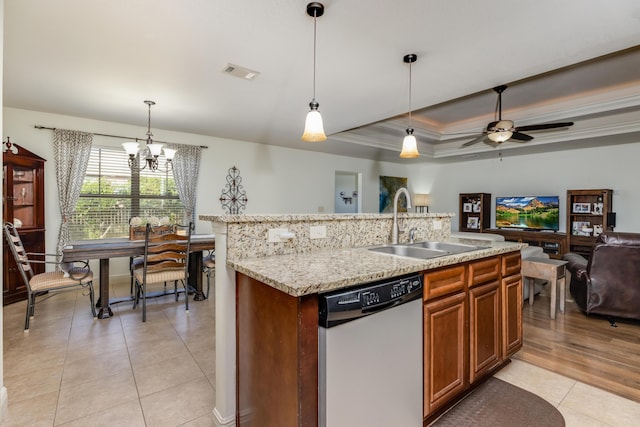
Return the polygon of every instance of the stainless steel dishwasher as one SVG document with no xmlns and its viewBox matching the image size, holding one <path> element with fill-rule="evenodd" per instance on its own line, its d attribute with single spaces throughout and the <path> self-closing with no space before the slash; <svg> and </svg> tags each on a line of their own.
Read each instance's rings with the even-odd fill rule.
<svg viewBox="0 0 640 427">
<path fill-rule="evenodd" d="M 396 426 L 403 427 L 422 426 L 423 416 L 423 395 L 422 276 L 415 274 L 361 285 L 338 291 L 319 295 L 319 427 L 381 427 Z"/>
</svg>

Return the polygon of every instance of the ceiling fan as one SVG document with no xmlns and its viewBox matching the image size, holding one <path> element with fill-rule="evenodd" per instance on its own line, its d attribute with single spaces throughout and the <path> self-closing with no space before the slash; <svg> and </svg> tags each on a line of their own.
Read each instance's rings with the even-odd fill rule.
<svg viewBox="0 0 640 427">
<path fill-rule="evenodd" d="M 502 93 L 507 89 L 507 85 L 501 85 L 493 88 L 494 91 L 498 93 L 498 98 L 496 108 L 497 120 L 489 123 L 483 133 L 474 139 L 463 144 L 461 148 L 470 146 L 479 142 L 483 142 L 496 146 L 508 140 L 512 140 L 515 142 L 526 142 L 532 140 L 532 136 L 522 133 L 522 131 L 533 131 L 573 126 L 574 122 L 566 122 L 539 124 L 515 127 L 513 120 L 502 120 L 501 101 Z"/>
</svg>

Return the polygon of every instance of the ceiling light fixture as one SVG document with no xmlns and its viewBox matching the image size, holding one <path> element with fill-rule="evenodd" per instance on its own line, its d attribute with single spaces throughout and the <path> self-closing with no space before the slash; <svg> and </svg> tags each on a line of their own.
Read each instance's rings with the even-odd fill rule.
<svg viewBox="0 0 640 427">
<path fill-rule="evenodd" d="M 310 110 L 307 114 L 305 124 L 305 128 L 301 139 L 306 142 L 318 142 L 325 141 L 327 138 L 324 131 L 322 118 L 320 113 L 318 110 L 319 104 L 315 98 L 316 76 L 316 24 L 317 18 L 323 15 L 324 11 L 324 7 L 322 3 L 316 2 L 312 2 L 307 5 L 306 11 L 308 15 L 314 18 L 314 31 L 313 64 L 313 98 L 309 105 Z"/>
<path fill-rule="evenodd" d="M 409 126 L 406 130 L 407 135 L 404 137 L 403 141 L 402 150 L 400 154 L 400 158 L 415 158 L 419 156 L 419 153 L 417 149 L 417 142 L 415 137 L 413 134 L 414 130 L 411 126 L 411 89 L 412 81 L 411 66 L 417 59 L 417 54 L 408 54 L 404 56 L 403 61 L 409 64 Z"/>
<path fill-rule="evenodd" d="M 508 87 L 505 85 L 495 87 L 494 89 L 498 94 L 498 98 L 496 108 L 498 112 L 497 122 L 493 126 L 488 129 L 487 137 L 492 141 L 499 144 L 508 140 L 513 136 L 514 128 L 514 122 L 510 120 L 502 120 L 501 115 L 502 110 L 501 101 L 502 92 Z"/>
<path fill-rule="evenodd" d="M 153 142 L 153 135 L 150 130 L 151 112 L 151 106 L 156 104 L 154 101 L 145 100 L 144 103 L 148 105 L 148 126 L 146 142 L 146 147 L 140 151 L 138 141 L 137 137 L 135 142 L 131 142 L 123 143 L 122 145 L 128 155 L 128 165 L 131 170 L 142 170 L 148 167 L 152 171 L 158 170 L 158 158 L 163 151 L 166 159 L 165 170 L 169 171 L 173 169 L 172 161 L 177 150 L 166 148 L 162 149 L 163 144 L 158 144 Z M 140 168 L 137 157 L 139 153 L 145 160 L 145 164 Z"/>
<path fill-rule="evenodd" d="M 491 128 L 488 130 L 490 131 L 487 136 L 490 140 L 497 143 L 501 143 L 506 141 L 512 137 L 514 129 L 514 122 L 510 120 L 500 120 Z"/>
</svg>

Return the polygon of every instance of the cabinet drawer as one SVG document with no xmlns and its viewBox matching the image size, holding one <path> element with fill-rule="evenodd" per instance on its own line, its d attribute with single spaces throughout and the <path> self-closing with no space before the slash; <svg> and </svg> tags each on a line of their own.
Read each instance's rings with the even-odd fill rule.
<svg viewBox="0 0 640 427">
<path fill-rule="evenodd" d="M 469 287 L 495 280 L 499 279 L 500 269 L 500 261 L 499 257 L 494 257 L 485 259 L 469 263 Z"/>
<path fill-rule="evenodd" d="M 428 300 L 445 295 L 459 291 L 464 289 L 465 281 L 465 266 L 456 266 L 454 267 L 446 268 L 430 272 L 424 274 L 424 300 Z"/>
<path fill-rule="evenodd" d="M 520 273 L 521 267 L 521 257 L 520 250 L 516 252 L 510 253 L 502 256 L 502 273 L 503 277 L 515 275 Z"/>
</svg>

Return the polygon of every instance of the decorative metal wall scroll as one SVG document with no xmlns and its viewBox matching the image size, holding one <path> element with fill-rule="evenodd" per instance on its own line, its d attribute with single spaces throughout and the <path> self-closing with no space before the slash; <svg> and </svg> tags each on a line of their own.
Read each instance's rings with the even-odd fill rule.
<svg viewBox="0 0 640 427">
<path fill-rule="evenodd" d="M 234 166 L 229 169 L 226 179 L 226 184 L 222 192 L 220 199 L 222 206 L 226 213 L 231 214 L 240 214 L 246 207 L 247 199 L 246 194 L 241 183 L 242 181 L 239 169 Z"/>
</svg>

